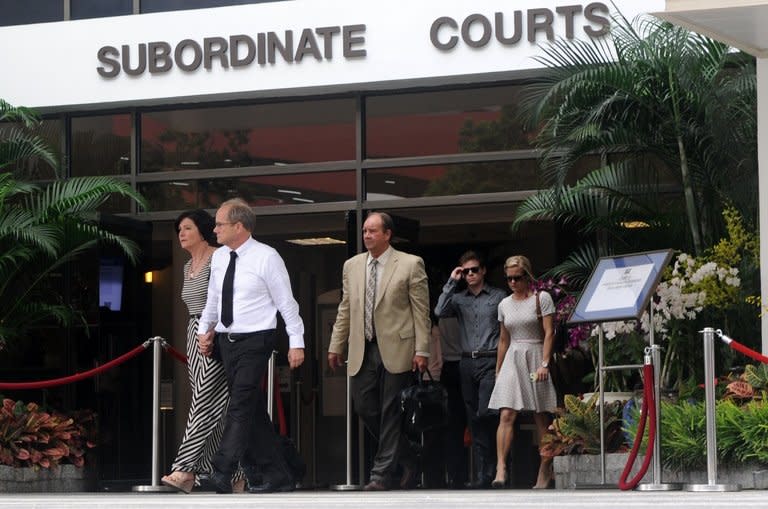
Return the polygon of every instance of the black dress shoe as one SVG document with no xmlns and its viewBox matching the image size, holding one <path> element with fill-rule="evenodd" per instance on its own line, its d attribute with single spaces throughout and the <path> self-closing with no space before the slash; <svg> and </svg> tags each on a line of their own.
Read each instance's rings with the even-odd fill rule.
<svg viewBox="0 0 768 509">
<path fill-rule="evenodd" d="M 408 467 L 404 467 L 404 471 L 399 483 L 400 489 L 405 490 L 410 490 L 418 487 L 418 473 L 415 469 Z"/>
<path fill-rule="evenodd" d="M 376 480 L 372 480 L 364 486 L 363 491 L 386 491 L 390 489 L 384 482 Z"/>
<path fill-rule="evenodd" d="M 283 492 L 290 492 L 295 490 L 295 484 L 292 480 L 285 482 L 279 482 L 267 481 L 261 484 L 253 486 L 249 486 L 248 492 L 253 494 Z"/>
<path fill-rule="evenodd" d="M 208 478 L 208 481 L 217 493 L 222 494 L 227 494 L 232 493 L 231 479 L 227 476 L 222 473 L 217 471 L 212 471 Z"/>
<path fill-rule="evenodd" d="M 477 480 L 465 483 L 465 489 L 487 489 L 491 487 L 491 479 L 477 479 Z"/>
</svg>

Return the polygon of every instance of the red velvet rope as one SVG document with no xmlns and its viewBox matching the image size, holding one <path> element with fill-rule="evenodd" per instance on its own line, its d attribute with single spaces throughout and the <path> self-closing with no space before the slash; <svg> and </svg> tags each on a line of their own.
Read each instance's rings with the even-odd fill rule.
<svg viewBox="0 0 768 509">
<path fill-rule="evenodd" d="M 184 364 L 188 364 L 188 359 L 186 355 L 165 342 L 163 346 L 168 353 L 174 358 Z"/>
<path fill-rule="evenodd" d="M 646 473 L 653 455 L 653 450 L 656 432 L 655 425 L 655 408 L 653 379 L 654 381 L 653 367 L 650 363 L 643 366 L 644 378 L 644 395 L 640 417 L 637 428 L 634 444 L 624 469 L 620 477 L 618 485 L 621 490 L 629 490 L 634 489 Z M 646 417 L 650 417 L 649 438 L 644 461 L 635 477 L 628 482 L 627 479 L 635 462 L 642 439 L 645 431 Z"/>
<path fill-rule="evenodd" d="M 91 370 L 62 378 L 32 382 L 0 383 L 0 390 L 26 390 L 46 388 L 62 385 L 75 382 L 94 376 L 114 367 L 136 356 L 147 348 L 148 343 L 139 345 L 121 356 Z"/>
<path fill-rule="evenodd" d="M 757 352 L 741 344 L 734 340 L 731 340 L 728 344 L 731 348 L 755 360 L 763 363 L 768 364 L 768 357 Z"/>
</svg>

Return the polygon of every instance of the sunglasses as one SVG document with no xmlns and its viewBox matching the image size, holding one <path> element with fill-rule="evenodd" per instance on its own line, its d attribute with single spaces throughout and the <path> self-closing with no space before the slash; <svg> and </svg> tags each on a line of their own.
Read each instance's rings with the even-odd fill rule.
<svg viewBox="0 0 768 509">
<path fill-rule="evenodd" d="M 461 271 L 464 276 L 468 275 L 470 272 L 474 274 L 476 274 L 479 272 L 480 268 L 479 266 L 475 266 L 471 267 L 465 268 Z"/>
<path fill-rule="evenodd" d="M 523 275 L 508 275 L 510 276 L 506 276 L 506 280 L 509 282 L 513 281 L 516 282 L 527 279 L 527 276 Z"/>
</svg>

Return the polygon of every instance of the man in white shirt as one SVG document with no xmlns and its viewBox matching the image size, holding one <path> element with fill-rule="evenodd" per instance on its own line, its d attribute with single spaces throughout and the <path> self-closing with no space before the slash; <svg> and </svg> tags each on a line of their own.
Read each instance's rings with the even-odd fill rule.
<svg viewBox="0 0 768 509">
<path fill-rule="evenodd" d="M 304 328 L 297 303 L 293 297 L 289 277 L 283 260 L 274 249 L 251 238 L 255 223 L 255 215 L 249 205 L 239 198 L 223 202 L 216 214 L 215 234 L 222 247 L 215 251 L 211 260 L 211 270 L 206 306 L 201 315 L 198 330 L 198 341 L 201 354 L 211 356 L 216 346 L 224 366 L 230 390 L 230 401 L 219 449 L 213 458 L 213 470 L 209 479 L 219 493 L 231 493 L 231 477 L 239 462 L 246 475 L 251 493 L 294 490 L 295 482 L 281 454 L 277 436 L 267 413 L 261 383 L 276 341 L 277 311 L 283 318 L 289 338 L 288 362 L 292 370 L 304 362 Z"/>
</svg>

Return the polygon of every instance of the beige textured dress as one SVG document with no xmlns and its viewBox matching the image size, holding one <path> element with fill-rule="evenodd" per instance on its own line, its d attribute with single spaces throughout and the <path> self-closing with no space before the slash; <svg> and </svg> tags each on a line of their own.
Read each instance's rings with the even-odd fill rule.
<svg viewBox="0 0 768 509">
<path fill-rule="evenodd" d="M 493 409 L 509 408 L 520 411 L 525 410 L 537 412 L 553 412 L 556 407 L 556 393 L 550 378 L 543 381 L 532 381 L 530 375 L 540 367 L 543 360 L 543 341 L 544 333 L 536 312 L 536 298 L 534 293 L 524 300 L 515 300 L 511 295 L 502 300 L 498 307 L 498 319 L 508 332 L 510 337 L 510 344 L 498 374 L 488 407 Z M 545 292 L 539 292 L 541 312 L 543 316 L 555 313 L 555 307 L 550 295 Z"/>
</svg>

